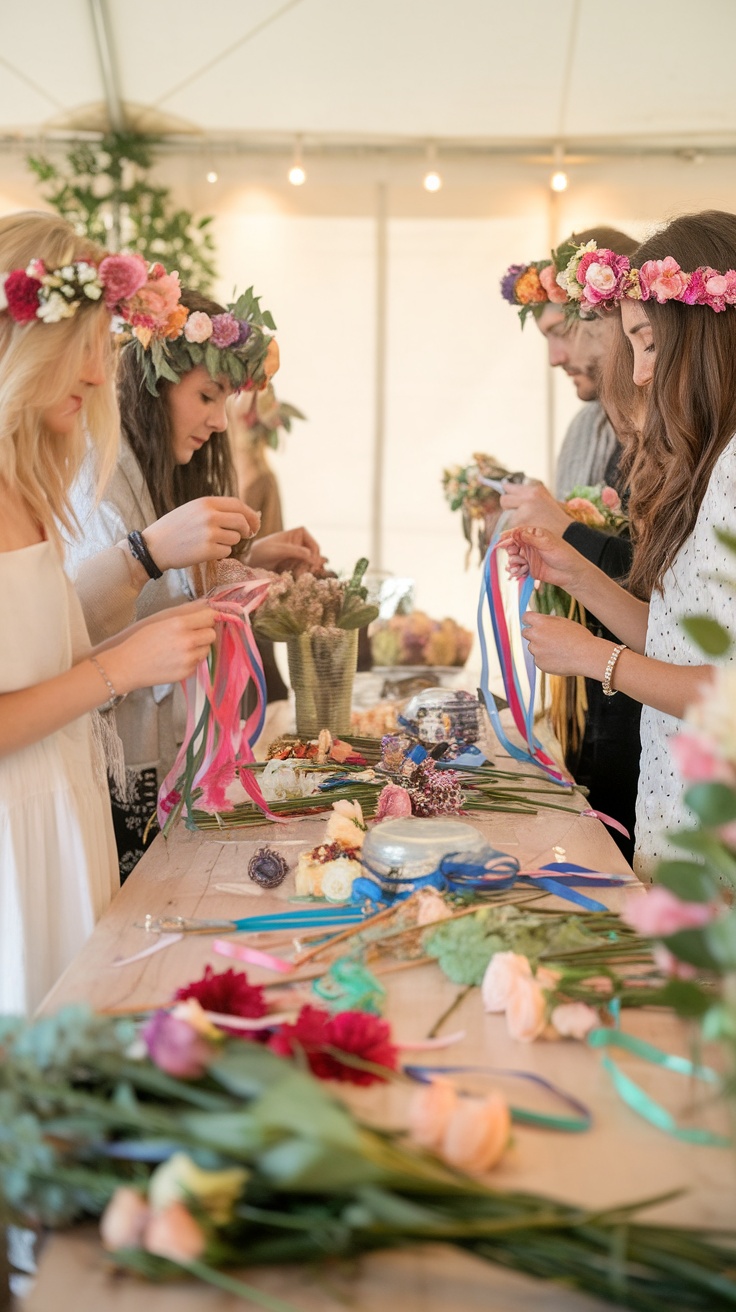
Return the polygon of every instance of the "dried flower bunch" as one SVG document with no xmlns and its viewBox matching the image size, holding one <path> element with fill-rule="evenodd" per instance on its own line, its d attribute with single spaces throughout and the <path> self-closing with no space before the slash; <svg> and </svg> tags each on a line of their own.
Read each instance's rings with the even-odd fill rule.
<svg viewBox="0 0 736 1312">
<path fill-rule="evenodd" d="M 285 641 L 300 634 L 317 631 L 352 630 L 368 625 L 378 615 L 378 608 L 367 603 L 367 590 L 361 583 L 369 562 L 366 558 L 361 558 L 356 565 L 351 578 L 347 581 L 334 578 L 319 578 L 308 572 L 297 578 L 285 572 L 271 587 L 267 601 L 261 606 L 254 619 L 254 629 L 260 635 L 273 641 Z"/>
</svg>

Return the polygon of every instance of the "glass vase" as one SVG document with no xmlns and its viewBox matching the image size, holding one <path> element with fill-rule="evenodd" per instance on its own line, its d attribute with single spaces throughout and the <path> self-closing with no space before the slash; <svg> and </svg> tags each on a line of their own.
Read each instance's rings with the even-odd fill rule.
<svg viewBox="0 0 736 1312">
<path fill-rule="evenodd" d="M 303 739 L 314 739 L 322 728 L 327 728 L 335 738 L 349 734 L 350 728 L 353 682 L 357 664 L 358 630 L 320 628 L 301 634 L 286 640 L 290 681 L 295 694 L 297 735 Z"/>
</svg>

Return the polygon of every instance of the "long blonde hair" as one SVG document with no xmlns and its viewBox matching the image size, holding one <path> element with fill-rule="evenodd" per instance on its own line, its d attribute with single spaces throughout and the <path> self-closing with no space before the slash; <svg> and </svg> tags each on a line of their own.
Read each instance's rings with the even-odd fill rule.
<svg viewBox="0 0 736 1312">
<path fill-rule="evenodd" d="M 118 445 L 119 422 L 114 387 L 114 356 L 108 312 L 101 303 L 81 307 L 72 318 L 53 323 L 17 324 L 8 313 L 0 313 L 0 477 L 19 489 L 33 515 L 51 540 L 59 544 L 59 524 L 72 537 L 78 530 L 68 495 L 90 442 L 96 449 L 100 488 L 106 484 L 114 466 Z M 77 260 L 99 261 L 103 252 L 58 216 L 40 212 L 23 212 L 0 218 L 0 274 L 26 267 L 32 259 L 42 259 L 48 268 L 56 269 Z M 103 343 L 106 383 L 89 391 L 74 432 L 65 438 L 50 432 L 44 424 L 44 412 L 74 393 L 87 351 L 98 351 Z"/>
</svg>

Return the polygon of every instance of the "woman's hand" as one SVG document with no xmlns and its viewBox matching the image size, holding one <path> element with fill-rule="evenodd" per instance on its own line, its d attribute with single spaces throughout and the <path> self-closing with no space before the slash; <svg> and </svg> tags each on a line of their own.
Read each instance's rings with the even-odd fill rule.
<svg viewBox="0 0 736 1312">
<path fill-rule="evenodd" d="M 580 553 L 561 538 L 543 528 L 523 527 L 504 532 L 499 539 L 499 546 L 508 552 L 508 572 L 511 577 L 522 578 L 530 575 L 537 580 L 554 584 L 561 587 L 575 597 L 591 566 Z"/>
<path fill-rule="evenodd" d="M 507 513 L 507 524 L 511 529 L 526 526 L 540 527 L 561 536 L 573 521 L 563 508 L 542 483 L 530 483 L 524 484 L 504 483 L 504 490 L 500 498 L 500 504 L 503 511 Z"/>
<path fill-rule="evenodd" d="M 274 572 L 290 571 L 297 577 L 306 572 L 322 575 L 326 559 L 321 553 L 319 545 L 304 526 L 289 530 L 285 530 L 268 535 L 254 543 L 247 562 L 253 567 L 265 569 Z"/>
<path fill-rule="evenodd" d="M 522 617 L 522 634 L 526 638 L 529 650 L 538 668 L 546 673 L 558 675 L 583 675 L 602 680 L 612 648 L 612 644 L 591 634 L 584 625 L 559 617 L 544 615 L 529 610 Z"/>
<path fill-rule="evenodd" d="M 203 601 L 195 601 L 162 612 L 130 627 L 120 642 L 107 648 L 102 663 L 116 691 L 121 694 L 157 684 L 175 683 L 187 678 L 207 655 L 216 636 L 214 611 Z"/>
<path fill-rule="evenodd" d="M 237 497 L 201 497 L 181 505 L 144 530 L 144 535 L 149 551 L 156 565 L 162 570 L 187 567 L 226 558 L 241 540 L 250 538 L 257 532 L 260 525 L 260 515 Z"/>
</svg>

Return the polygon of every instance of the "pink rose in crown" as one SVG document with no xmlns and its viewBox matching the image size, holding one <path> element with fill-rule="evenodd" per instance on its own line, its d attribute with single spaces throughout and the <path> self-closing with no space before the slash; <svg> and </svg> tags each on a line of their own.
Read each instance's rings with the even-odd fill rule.
<svg viewBox="0 0 736 1312">
<path fill-rule="evenodd" d="M 638 933 L 646 937 L 666 938 L 683 930 L 694 928 L 701 928 L 712 921 L 720 912 L 717 904 L 683 901 L 663 885 L 655 885 L 645 894 L 634 893 L 628 897 L 621 915 L 622 919 Z"/>
<path fill-rule="evenodd" d="M 608 486 L 604 486 L 601 492 L 601 499 L 604 505 L 609 509 L 613 511 L 618 511 L 621 507 L 621 501 L 619 495 L 614 488 Z"/>
<path fill-rule="evenodd" d="M 148 278 L 148 266 L 140 254 L 116 254 L 105 257 L 99 267 L 99 276 L 104 288 L 105 303 L 108 309 L 114 309 L 120 301 L 128 299 L 143 287 Z"/>
<path fill-rule="evenodd" d="M 554 264 L 549 264 L 539 271 L 539 280 L 542 286 L 547 293 L 548 298 L 551 303 L 560 304 L 565 304 L 568 299 L 566 292 L 557 282 L 557 272 Z"/>
<path fill-rule="evenodd" d="M 671 300 L 683 299 L 689 284 L 689 276 L 684 272 L 673 257 L 668 256 L 662 260 L 653 260 L 645 262 L 639 271 L 639 280 L 642 300 L 656 299 L 661 305 Z"/>
<path fill-rule="evenodd" d="M 200 310 L 189 315 L 184 328 L 184 335 L 186 340 L 191 343 L 199 344 L 208 340 L 213 335 L 213 325 L 209 315 Z"/>
<path fill-rule="evenodd" d="M 164 274 L 157 278 L 150 278 L 134 295 L 128 308 L 131 316 L 145 315 L 154 322 L 156 328 L 164 328 L 173 312 L 179 304 L 181 293 L 178 272 Z M 134 316 L 131 321 L 136 322 Z"/>
<path fill-rule="evenodd" d="M 624 279 L 630 268 L 630 263 L 627 257 L 618 255 L 609 249 L 605 249 L 585 253 L 577 267 L 577 278 L 583 287 L 583 299 L 593 305 L 616 298 L 619 293 Z"/>
</svg>

